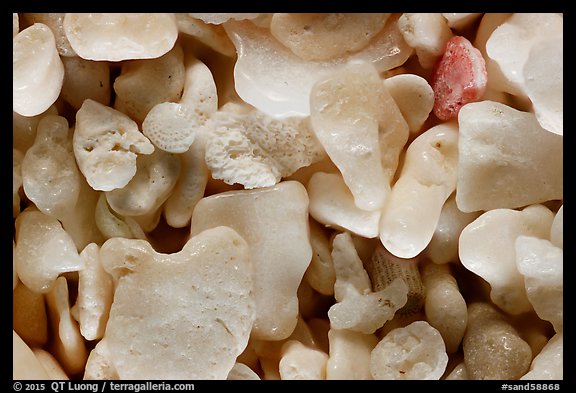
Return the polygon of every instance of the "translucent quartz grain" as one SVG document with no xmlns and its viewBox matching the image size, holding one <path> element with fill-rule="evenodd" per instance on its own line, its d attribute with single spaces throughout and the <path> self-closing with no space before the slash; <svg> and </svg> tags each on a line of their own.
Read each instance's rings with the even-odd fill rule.
<svg viewBox="0 0 576 393">
<path fill-rule="evenodd" d="M 57 99 L 60 93 L 64 77 L 64 67 L 57 50 L 54 35 L 49 27 L 41 23 L 36 23 L 19 32 L 13 39 L 13 110 L 22 116 L 35 116 L 47 110 Z"/>
<path fill-rule="evenodd" d="M 403 166 L 398 179 L 394 184 L 383 208 L 379 236 L 382 243 L 391 253 L 400 258 L 413 258 L 422 252 L 431 241 L 440 216 L 443 205 L 456 188 L 459 135 L 457 123 L 443 123 L 429 129 L 418 136 L 407 148 Z"/>
<path fill-rule="evenodd" d="M 390 179 L 383 170 L 379 141 L 379 124 L 381 108 L 388 99 L 395 105 L 380 78 L 375 67 L 369 64 L 352 64 L 317 81 L 314 85 L 310 94 L 311 124 L 318 139 L 331 159 L 339 169 L 347 186 L 353 195 L 356 206 L 364 210 L 373 211 L 381 209 L 390 190 Z"/>
<path fill-rule="evenodd" d="M 350 55 L 324 61 L 306 61 L 300 58 L 274 38 L 267 27 L 260 27 L 249 21 L 227 21 L 224 26 L 238 53 L 238 57 L 234 69 L 235 89 L 243 100 L 268 114 L 281 117 L 298 115 L 307 117 L 310 113 L 309 94 L 314 83 L 349 62 L 357 60 L 374 64 L 380 72 L 402 65 L 412 53 L 412 49 L 407 45 L 397 27 L 397 17 L 391 16 L 383 28 L 364 49 Z"/>
<path fill-rule="evenodd" d="M 563 362 L 564 358 L 563 353 L 563 333 L 558 333 L 552 337 L 540 352 L 533 358 L 529 371 L 520 378 L 522 380 L 562 380 L 564 377 L 564 372 Z"/>
<path fill-rule="evenodd" d="M 531 204 L 563 198 L 563 138 L 542 128 L 533 113 L 520 111 L 504 104 L 492 101 L 484 101 L 465 105 L 458 114 L 459 128 L 457 183 L 456 201 L 460 210 L 464 212 L 502 208 L 517 208 Z"/>
<path fill-rule="evenodd" d="M 205 197 L 198 202 L 194 210 L 191 222 L 191 236 L 218 225 L 226 225 L 237 231 L 249 244 L 253 270 L 253 292 L 256 304 L 256 318 L 252 331 L 252 336 L 257 339 L 280 340 L 288 337 L 296 326 L 298 310 L 297 290 L 312 257 L 312 249 L 310 245 L 308 223 L 308 197 L 304 186 L 294 181 L 284 181 L 274 186 L 252 190 L 233 190 Z"/>
<path fill-rule="evenodd" d="M 462 264 L 465 268 L 478 275 L 491 285 L 490 296 L 493 303 L 506 312 L 515 315 L 531 311 L 533 307 L 527 296 L 523 275 L 518 271 L 516 260 L 516 250 L 515 241 L 518 236 L 532 236 L 542 239 L 548 239 L 554 215 L 547 207 L 539 204 L 526 207 L 521 211 L 509 209 L 495 209 L 485 212 L 462 230 L 459 241 L 459 257 Z"/>
<path fill-rule="evenodd" d="M 15 263 L 19 279 L 31 290 L 38 293 L 48 293 L 54 285 L 56 280 L 61 273 L 77 271 L 84 266 L 84 261 L 80 258 L 75 244 L 70 236 L 62 227 L 61 223 L 56 219 L 34 210 L 26 210 L 19 215 L 16 220 L 16 248 L 14 252 Z"/>
<path fill-rule="evenodd" d="M 160 57 L 170 50 L 175 44 L 178 34 L 176 22 L 173 14 L 162 13 L 69 13 L 64 18 L 63 25 L 65 33 L 74 51 L 81 57 L 88 60 L 107 61 L 117 61 L 137 59 L 147 59 Z"/>
<path fill-rule="evenodd" d="M 31 200 L 40 211 L 57 219 L 63 219 L 71 207 L 76 204 L 80 193 L 81 183 L 81 174 L 77 166 L 73 152 L 72 139 L 66 118 L 59 116 L 50 115 L 43 118 L 38 124 L 35 142 L 27 151 L 22 162 L 22 168 L 23 188 L 27 198 Z"/>
<path fill-rule="evenodd" d="M 525 341 L 521 339 L 517 331 L 510 323 L 504 314 L 488 303 L 477 302 L 468 305 L 468 323 L 463 342 L 464 359 L 468 376 L 472 379 L 479 380 L 505 380 L 518 379 L 527 372 L 532 360 L 532 354 L 530 346 Z"/>
</svg>

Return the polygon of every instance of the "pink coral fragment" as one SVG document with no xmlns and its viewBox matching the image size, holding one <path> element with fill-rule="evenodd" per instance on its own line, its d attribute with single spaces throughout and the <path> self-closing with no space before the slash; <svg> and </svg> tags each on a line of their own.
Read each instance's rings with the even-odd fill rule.
<svg viewBox="0 0 576 393">
<path fill-rule="evenodd" d="M 478 101 L 486 91 L 487 75 L 485 61 L 480 51 L 473 46 L 464 36 L 454 36 L 448 42 L 444 53 L 438 62 L 432 75 L 432 86 L 434 93 L 434 103 L 433 112 L 439 119 L 444 121 L 456 118 L 461 107 L 469 103 Z"/>
</svg>

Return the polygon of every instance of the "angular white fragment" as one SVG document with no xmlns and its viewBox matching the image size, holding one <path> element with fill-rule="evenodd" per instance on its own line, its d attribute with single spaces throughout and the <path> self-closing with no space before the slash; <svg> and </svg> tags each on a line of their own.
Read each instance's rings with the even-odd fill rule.
<svg viewBox="0 0 576 393">
<path fill-rule="evenodd" d="M 454 192 L 443 205 L 437 225 L 431 240 L 425 250 L 426 255 L 435 263 L 440 264 L 451 262 L 458 263 L 458 245 L 460 234 L 465 227 L 481 215 L 482 211 L 465 213 L 458 208 Z"/>
<path fill-rule="evenodd" d="M 406 61 L 412 52 L 412 48 L 407 45 L 397 27 L 397 17 L 391 16 L 384 27 L 365 48 L 353 54 L 326 61 L 305 61 L 297 56 L 275 39 L 266 27 L 259 27 L 249 21 L 227 21 L 224 26 L 236 48 L 238 57 L 234 70 L 235 89 L 243 100 L 269 115 L 282 117 L 291 116 L 308 116 L 310 112 L 309 98 L 312 87 L 316 81 L 335 71 L 351 61 L 363 61 L 374 64 L 380 73 L 401 65 Z"/>
<path fill-rule="evenodd" d="M 370 40 L 382 30 L 390 14 L 378 13 L 329 13 L 325 14 L 319 13 L 273 13 L 270 23 L 270 32 L 277 40 L 299 57 L 305 60 L 312 61 L 327 60 L 348 55 L 350 53 L 357 52 L 369 44 Z"/>
<path fill-rule="evenodd" d="M 360 209 L 372 211 L 381 209 L 390 189 L 389 180 L 383 170 L 381 159 L 379 139 L 379 127 L 381 107 L 388 94 L 374 66 L 369 64 L 353 64 L 335 72 L 315 83 L 310 94 L 311 124 L 318 139 L 331 159 L 341 172 L 345 182 L 352 193 L 356 204 Z"/>
<path fill-rule="evenodd" d="M 384 83 L 388 91 L 394 100 L 408 125 L 410 132 L 414 133 L 419 131 L 427 119 L 433 108 L 434 102 L 434 93 L 430 85 L 427 80 L 420 76 L 415 74 L 400 74 L 384 79 Z"/>
<path fill-rule="evenodd" d="M 372 290 L 371 283 L 368 274 L 364 268 L 362 261 L 358 255 L 354 246 L 351 235 L 347 231 L 334 236 L 332 243 L 333 246 L 331 254 L 333 262 L 336 279 L 334 286 L 334 295 L 336 302 L 341 302 L 348 294 L 369 294 Z"/>
<path fill-rule="evenodd" d="M 459 137 L 458 126 L 454 123 L 443 123 L 431 128 L 417 137 L 408 147 L 400 176 L 394 185 L 383 209 L 379 234 L 382 244 L 394 255 L 403 258 L 413 258 L 426 248 L 431 240 L 440 217 L 442 207 L 456 187 L 456 176 L 458 165 L 458 141 Z"/>
<path fill-rule="evenodd" d="M 65 71 L 65 75 L 61 92 L 61 98 L 68 102 L 76 111 L 81 107 L 85 99 L 91 99 L 105 105 L 109 105 L 111 100 L 110 65 L 106 62 L 89 61 L 76 56 L 74 57 L 63 57 L 62 59 Z"/>
<path fill-rule="evenodd" d="M 109 310 L 113 300 L 114 292 L 112 278 L 104 270 L 101 263 L 99 253 L 100 247 L 94 243 L 90 243 L 81 251 L 80 256 L 85 262 L 84 268 L 79 271 L 78 288 L 78 296 L 77 301 L 74 307 L 78 313 L 78 320 L 82 336 L 89 341 L 98 340 L 103 337 L 108 319 Z"/>
<path fill-rule="evenodd" d="M 520 211 L 508 209 L 495 209 L 484 213 L 462 230 L 459 241 L 459 255 L 462 265 L 467 269 L 483 278 L 491 285 L 490 297 L 493 303 L 509 314 L 515 315 L 534 310 L 528 299 L 523 277 L 517 268 L 515 242 L 517 237 L 521 235 L 537 237 L 543 239 L 548 238 L 554 215 L 549 209 L 542 205 L 531 205 Z"/>
<path fill-rule="evenodd" d="M 486 55 L 497 64 L 504 78 L 507 83 L 500 85 L 505 91 L 515 95 L 526 96 L 525 80 L 523 70 L 532 48 L 536 43 L 542 40 L 555 39 L 562 41 L 563 33 L 563 17 L 553 13 L 514 13 L 494 30 L 486 42 Z M 547 77 L 556 78 L 559 76 L 551 74 Z"/>
<path fill-rule="evenodd" d="M 540 126 L 534 114 L 520 111 L 498 102 L 484 101 L 465 105 L 458 114 L 459 130 L 459 155 L 458 159 L 456 200 L 460 211 L 467 212 L 504 208 L 516 208 L 532 204 L 563 198 L 563 137 L 547 131 Z"/>
<path fill-rule="evenodd" d="M 532 46 L 522 70 L 524 78 L 526 92 L 532 103 L 534 112 L 541 127 L 556 134 L 563 135 L 563 59 L 563 36 L 542 40 Z"/>
<path fill-rule="evenodd" d="M 229 191 L 203 198 L 196 204 L 191 221 L 191 234 L 194 235 L 206 229 L 219 225 L 226 225 L 236 230 L 246 241 L 250 248 L 253 270 L 253 292 L 256 304 L 256 318 L 251 334 L 254 339 L 280 340 L 288 337 L 296 325 L 298 312 L 297 289 L 310 262 L 312 254 L 308 231 L 308 197 L 305 189 L 300 183 L 293 181 L 284 181 L 272 187 L 250 190 Z"/>
<path fill-rule="evenodd" d="M 45 111 L 57 100 L 62 87 L 64 76 L 64 68 L 56 47 L 54 35 L 47 25 L 40 23 L 36 23 L 19 32 L 13 39 L 13 111 L 24 116 L 35 116 Z"/>
<path fill-rule="evenodd" d="M 36 357 L 29 346 L 25 343 L 19 335 L 13 330 L 13 342 L 12 351 L 13 355 L 12 370 L 13 380 L 48 380 L 49 378 L 45 369 Z"/>
<path fill-rule="evenodd" d="M 380 291 L 361 294 L 357 292 L 350 292 L 340 301 L 331 306 L 328 312 L 331 328 L 336 329 L 346 329 L 365 334 L 371 334 L 380 328 L 388 321 L 392 319 L 397 311 L 403 307 L 407 301 L 408 286 L 403 279 L 397 278 L 389 285 Z"/>
<path fill-rule="evenodd" d="M 43 118 L 38 125 L 36 139 L 33 146 L 28 149 L 22 162 L 22 168 L 23 188 L 27 198 L 31 200 L 41 212 L 61 220 L 76 203 L 80 194 L 81 182 L 81 175 L 76 164 L 73 149 L 71 136 L 66 118 L 60 116 L 50 115 Z"/>
<path fill-rule="evenodd" d="M 524 277 L 524 282 L 528 298 L 538 316 L 543 320 L 551 322 L 557 334 L 563 330 L 563 250 L 553 245 L 549 240 L 520 235 L 515 239 L 516 263 L 518 270 Z"/>
<path fill-rule="evenodd" d="M 550 240 L 555 247 L 563 248 L 563 205 L 561 205 L 554 218 L 551 228 L 550 236 Z"/>
<path fill-rule="evenodd" d="M 136 173 L 129 183 L 123 187 L 106 192 L 106 199 L 111 208 L 116 212 L 122 215 L 133 216 L 142 216 L 156 211 L 165 201 L 168 197 L 177 180 L 180 173 L 180 161 L 178 156 L 158 149 L 151 154 L 138 157 Z"/>
<path fill-rule="evenodd" d="M 279 372 L 282 380 L 324 380 L 326 376 L 326 363 L 328 359 L 328 355 L 321 351 L 307 347 L 299 341 L 293 340 L 289 340 L 282 346 L 282 355 L 279 362 Z"/>
<path fill-rule="evenodd" d="M 444 52 L 447 43 L 453 35 L 451 30 L 442 14 L 438 13 L 403 13 L 398 20 L 398 27 L 407 43 L 414 48 L 420 64 L 424 69 L 431 69 L 437 60 Z"/>
<path fill-rule="evenodd" d="M 438 331 L 425 321 L 416 321 L 407 326 L 390 331 L 376 346 L 372 351 L 370 368 L 373 378 L 377 380 L 439 380 L 446 368 L 448 361 L 448 357 L 442 337 Z"/>
<path fill-rule="evenodd" d="M 147 114 L 155 105 L 165 102 L 178 102 L 181 98 L 186 78 L 186 72 L 184 64 L 184 56 L 182 46 L 177 44 L 167 53 L 160 57 L 146 60 L 136 60 L 122 63 L 121 71 L 114 81 L 113 88 L 116 95 L 114 103 L 114 108 L 124 113 L 139 123 L 143 122 Z"/>
<path fill-rule="evenodd" d="M 563 333 L 560 332 L 554 335 L 540 352 L 536 355 L 532 361 L 529 372 L 520 377 L 520 380 L 562 380 L 564 375 L 563 370 L 564 370 L 563 363 L 564 358 L 563 353 Z"/>
<path fill-rule="evenodd" d="M 65 371 L 70 375 L 74 375 L 83 372 L 88 355 L 86 347 L 86 343 L 80 332 L 78 324 L 71 316 L 70 309 L 68 284 L 65 277 L 58 277 L 53 288 L 46 294 L 46 301 L 51 323 L 51 330 L 54 336 L 52 338 L 53 352 Z"/>
<path fill-rule="evenodd" d="M 147 114 L 142 124 L 142 131 L 156 147 L 169 153 L 184 153 L 189 149 L 195 138 L 197 130 L 199 126 L 199 122 L 195 114 L 184 105 L 178 103 L 164 102 L 154 106 Z"/>
<path fill-rule="evenodd" d="M 247 189 L 272 186 L 302 167 L 307 166 L 321 159 L 322 149 L 308 123 L 308 118 L 296 117 L 276 119 L 256 109 L 238 114 L 236 105 L 227 105 L 212 115 L 206 124 L 207 135 L 206 144 L 206 163 L 214 179 L 221 179 L 227 184 L 241 184 Z"/>
<path fill-rule="evenodd" d="M 121 379 L 225 379 L 232 368 L 237 357 L 246 347 L 254 318 L 254 298 L 252 292 L 251 266 L 248 245 L 235 231 L 227 227 L 218 227 L 203 232 L 191 238 L 177 254 L 157 254 L 147 241 L 116 238 L 107 240 L 100 249 L 100 256 L 105 270 L 118 280 L 105 335 L 111 360 Z"/>
<path fill-rule="evenodd" d="M 326 380 L 371 380 L 370 363 L 371 352 L 378 342 L 378 338 L 372 334 L 365 334 L 356 332 L 349 330 L 340 330 L 331 328 L 328 332 L 329 348 L 329 357 L 326 368 Z"/>
<path fill-rule="evenodd" d="M 125 114 L 87 98 L 76 114 L 76 124 L 73 139 L 74 154 L 80 170 L 91 187 L 96 190 L 108 191 L 126 186 L 136 173 L 136 159 L 139 154 L 150 154 L 155 150 L 151 142 L 140 132 L 136 123 Z"/>
<path fill-rule="evenodd" d="M 15 264 L 19 279 L 32 291 L 40 293 L 48 293 L 54 285 L 57 278 L 61 273 L 77 271 L 83 268 L 85 264 L 81 258 L 71 237 L 63 228 L 58 220 L 41 212 L 33 210 L 28 210 L 21 213 L 17 218 L 15 223 L 16 231 L 16 247 L 14 251 Z"/>
<path fill-rule="evenodd" d="M 380 210 L 368 211 L 358 208 L 354 202 L 354 197 L 344 181 L 341 174 L 335 173 L 315 172 L 312 176 L 307 184 L 307 189 L 310 200 L 310 215 L 317 221 L 327 226 L 342 230 L 343 231 L 347 230 L 360 236 L 368 238 L 374 238 L 378 236 L 380 218 L 381 214 Z"/>
<path fill-rule="evenodd" d="M 173 14 L 165 13 L 67 13 L 64 19 L 63 25 L 66 36 L 75 52 L 81 57 L 88 60 L 107 61 L 118 61 L 136 59 L 148 59 L 160 57 L 169 51 L 175 44 L 178 34 L 177 26 Z"/>
</svg>

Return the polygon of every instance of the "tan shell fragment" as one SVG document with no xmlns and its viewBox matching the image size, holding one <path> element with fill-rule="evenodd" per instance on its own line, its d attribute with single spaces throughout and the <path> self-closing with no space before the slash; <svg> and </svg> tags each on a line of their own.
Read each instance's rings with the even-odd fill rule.
<svg viewBox="0 0 576 393">
<path fill-rule="evenodd" d="M 37 125 L 42 118 L 48 115 L 58 115 L 58 110 L 55 105 L 51 105 L 46 111 L 34 116 L 23 116 L 14 111 L 13 110 L 12 127 L 12 133 L 13 148 L 17 149 L 24 153 L 26 152 L 28 148 L 32 146 L 35 140 L 37 131 Z"/>
<path fill-rule="evenodd" d="M 119 376 L 112 362 L 110 354 L 110 350 L 107 343 L 107 339 L 102 338 L 91 351 L 88 357 L 83 376 L 83 380 L 118 380 Z"/>
<path fill-rule="evenodd" d="M 459 238 L 459 255 L 462 265 L 488 282 L 491 286 L 490 297 L 493 303 L 509 314 L 516 315 L 533 310 L 527 296 L 523 277 L 517 268 L 515 242 L 517 237 L 521 235 L 537 237 L 543 239 L 547 239 L 554 216 L 550 210 L 542 205 L 531 205 L 520 211 L 508 209 L 496 209 L 486 212 L 464 228 Z"/>
<path fill-rule="evenodd" d="M 43 118 L 38 125 L 36 139 L 33 146 L 28 149 L 22 162 L 23 189 L 27 196 L 41 212 L 61 220 L 67 213 L 71 207 L 75 205 L 80 194 L 81 182 L 81 175 L 76 163 L 73 151 L 71 134 L 65 117 L 50 115 Z"/>
<path fill-rule="evenodd" d="M 193 236 L 177 254 L 157 254 L 147 241 L 116 238 L 107 240 L 99 251 L 105 270 L 118 280 L 105 335 L 111 361 L 121 379 L 226 379 L 238 356 L 246 347 L 254 319 L 254 300 L 249 249 L 245 241 L 233 229 L 226 227 L 216 227 Z"/>
<path fill-rule="evenodd" d="M 432 111 L 434 103 L 434 93 L 430 85 L 427 80 L 420 76 L 415 74 L 401 74 L 384 79 L 384 83 L 388 91 L 394 100 L 408 125 L 410 132 L 415 133 L 419 131 Z"/>
<path fill-rule="evenodd" d="M 370 368 L 373 378 L 377 380 L 391 379 L 396 380 L 439 380 L 446 368 L 448 361 L 448 357 L 442 337 L 438 331 L 425 321 L 416 321 L 405 327 L 393 329 L 380 341 L 372 351 Z"/>
<path fill-rule="evenodd" d="M 382 166 L 379 139 L 379 124 L 381 108 L 387 93 L 376 69 L 371 64 L 353 64 L 331 74 L 315 83 L 310 94 L 311 124 L 318 139 L 331 159 L 341 172 L 344 180 L 353 195 L 356 206 L 362 210 L 372 211 L 381 209 L 390 189 L 390 180 L 386 175 Z"/>
<path fill-rule="evenodd" d="M 273 13 L 270 23 L 270 32 L 275 38 L 299 57 L 307 61 L 327 60 L 343 56 L 357 51 L 365 47 L 376 34 L 382 30 L 390 14 L 376 13 L 365 14 L 361 13 L 331 13 L 327 14 L 317 13 L 312 14 L 300 13 Z"/>
<path fill-rule="evenodd" d="M 64 67 L 57 50 L 54 35 L 47 25 L 40 23 L 36 23 L 19 32 L 13 39 L 13 111 L 24 116 L 35 116 L 45 111 L 57 100 L 62 87 L 64 76 Z"/>
<path fill-rule="evenodd" d="M 488 303 L 473 303 L 468 305 L 468 325 L 463 341 L 464 360 L 468 376 L 475 380 L 509 380 L 518 379 L 528 371 L 532 357 L 530 346 L 523 340 L 504 314 Z"/>
<path fill-rule="evenodd" d="M 442 16 L 446 19 L 448 26 L 452 29 L 460 31 L 465 29 L 471 26 L 474 22 L 476 20 L 484 14 L 480 13 L 442 13 Z"/>
<path fill-rule="evenodd" d="M 206 45 L 215 51 L 223 55 L 232 58 L 237 54 L 234 46 L 227 35 L 223 27 L 220 25 L 209 24 L 187 13 L 175 13 L 175 17 L 179 32 L 193 37 L 197 40 Z"/>
<path fill-rule="evenodd" d="M 310 263 L 312 254 L 308 230 L 308 198 L 305 188 L 297 181 L 284 181 L 272 187 L 250 190 L 229 191 L 203 198 L 196 204 L 191 221 L 191 236 L 209 228 L 220 225 L 226 225 L 236 230 L 246 241 L 250 247 L 253 270 L 253 291 L 256 304 L 256 319 L 251 333 L 253 338 L 267 340 L 279 340 L 289 337 L 297 324 L 298 306 L 297 291 L 304 274 Z"/>
<path fill-rule="evenodd" d="M 456 199 L 459 209 L 464 212 L 502 208 L 516 208 L 545 201 L 563 199 L 563 137 L 547 131 L 540 126 L 534 114 L 520 111 L 498 102 L 484 101 L 465 105 L 460 111 L 458 117 L 459 126 L 458 161 Z"/>
<path fill-rule="evenodd" d="M 408 147 L 399 179 L 395 183 L 383 209 L 379 234 L 382 244 L 393 254 L 401 258 L 413 258 L 425 249 L 431 240 L 439 220 L 442 208 L 447 199 L 455 190 L 457 177 L 459 133 L 457 124 L 451 123 L 443 123 L 431 128 L 417 137 Z"/>
<path fill-rule="evenodd" d="M 65 16 L 63 25 L 66 36 L 75 52 L 81 57 L 88 60 L 105 61 L 118 61 L 136 59 L 147 59 L 160 57 L 170 50 L 174 45 L 177 38 L 178 32 L 174 16 L 168 13 L 69 13 Z"/>
<path fill-rule="evenodd" d="M 186 152 L 194 141 L 197 130 L 200 124 L 194 113 L 187 106 L 177 103 L 166 102 L 155 105 L 148 113 L 142 124 L 142 131 L 155 146 L 169 153 L 182 153 Z"/>
<path fill-rule="evenodd" d="M 84 262 L 80 257 L 73 241 L 69 234 L 64 230 L 58 220 L 39 211 L 29 210 L 21 213 L 16 220 L 16 247 L 14 251 L 15 264 L 19 279 L 32 291 L 45 294 L 51 290 L 57 278 L 61 273 L 77 271 L 84 267 Z"/>
<path fill-rule="evenodd" d="M 73 140 L 74 153 L 79 167 L 90 186 L 96 190 L 108 191 L 126 186 L 136 173 L 136 159 L 139 154 L 150 154 L 155 150 L 151 142 L 140 132 L 136 123 L 124 114 L 87 98 L 76 114 L 76 125 Z"/>
</svg>

